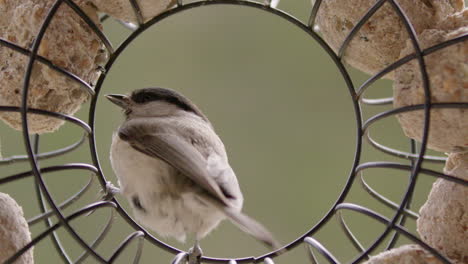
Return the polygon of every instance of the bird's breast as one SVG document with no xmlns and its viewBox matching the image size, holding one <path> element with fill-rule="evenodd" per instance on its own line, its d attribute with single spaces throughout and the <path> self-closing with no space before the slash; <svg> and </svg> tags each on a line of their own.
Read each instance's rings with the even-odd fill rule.
<svg viewBox="0 0 468 264">
<path fill-rule="evenodd" d="M 187 233 L 195 233 L 199 237 L 203 237 L 211 230 L 224 218 L 224 214 L 214 207 L 198 199 L 203 190 L 187 177 L 182 175 L 172 167 L 163 161 L 155 157 L 151 157 L 138 151 L 115 135 L 112 143 L 110 156 L 113 169 L 118 179 L 122 193 L 133 207 L 134 215 L 139 222 L 164 236 L 171 236 L 183 241 Z"/>
<path fill-rule="evenodd" d="M 136 192 L 157 192 L 164 191 L 165 187 L 161 186 L 161 182 L 166 182 L 171 180 L 171 176 L 175 170 L 165 162 L 155 157 L 151 157 L 136 150 L 132 146 L 115 135 L 112 143 L 110 156 L 111 160 L 111 164 L 118 179 L 122 193 L 126 196 Z"/>
</svg>

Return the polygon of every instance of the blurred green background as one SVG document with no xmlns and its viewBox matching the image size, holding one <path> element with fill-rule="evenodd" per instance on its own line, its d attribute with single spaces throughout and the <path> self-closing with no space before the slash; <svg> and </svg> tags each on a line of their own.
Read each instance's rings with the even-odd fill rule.
<svg viewBox="0 0 468 264">
<path fill-rule="evenodd" d="M 137 88 L 152 86 L 166 87 L 178 90 L 194 101 L 209 117 L 226 146 L 233 167 L 239 179 L 245 198 L 244 212 L 264 223 L 283 243 L 289 243 L 310 229 L 326 214 L 342 190 L 352 165 L 356 146 L 356 120 L 351 99 L 343 79 L 329 56 L 311 37 L 289 22 L 264 11 L 241 6 L 222 5 L 202 7 L 176 14 L 151 27 L 132 43 L 117 60 L 105 80 L 98 101 L 96 116 L 96 139 L 99 158 L 106 178 L 118 185 L 108 159 L 112 133 L 122 120 L 122 113 L 101 95 L 108 93 L 126 93 Z M 205 254 L 214 257 L 235 257 L 258 256 L 268 252 L 263 246 L 226 221 L 200 243 Z M 93 176 L 84 171 L 64 171 L 43 175 L 55 201 L 60 203 L 76 192 Z M 372 187 L 394 201 L 400 201 L 408 179 L 407 173 L 382 169 L 373 169 L 363 173 Z M 342 231 L 336 218 L 332 218 L 314 237 L 324 245 L 342 262 L 351 261 L 356 255 L 356 251 Z M 34 180 L 30 178 L 0 186 L 0 191 L 10 193 L 23 208 L 27 219 L 40 213 L 34 190 Z M 371 134 L 385 145 L 409 151 L 409 140 L 405 138 L 394 117 L 375 124 Z M 356 213 L 344 212 L 347 222 L 364 246 L 370 245 L 385 227 L 374 220 Z M 66 124 L 57 133 L 41 136 L 40 151 L 49 151 L 66 146 L 78 140 L 83 133 L 74 125 Z M 77 219 L 71 224 L 86 241 L 92 241 L 109 217 L 110 209 L 102 209 L 89 216 Z M 110 233 L 97 249 L 105 257 L 110 256 L 119 243 L 134 230 L 117 215 Z M 356 180 L 346 201 L 363 205 L 389 218 L 393 212 L 370 197 Z M 21 134 L 0 123 L 3 157 L 25 153 Z M 75 162 L 92 163 L 87 140 L 76 152 L 39 163 L 42 167 Z M 278 8 L 306 22 L 311 9 L 310 0 L 280 1 Z M 52 244 L 51 238 L 46 238 L 35 247 L 36 263 L 62 263 Z M 132 32 L 110 18 L 103 24 L 105 33 L 116 47 Z M 173 256 L 145 241 L 142 263 L 170 263 Z M 423 203 L 434 179 L 421 174 L 418 181 L 413 207 L 416 211 Z M 307 263 L 306 249 L 299 247 L 275 259 L 275 263 Z M 392 93 L 391 81 L 381 80 L 374 84 L 365 95 L 371 98 L 389 97 Z M 367 161 L 401 161 L 375 150 L 364 141 L 361 163 Z M 100 188 L 95 180 L 92 189 L 64 212 L 68 214 L 98 199 Z M 81 248 L 62 227 L 57 233 L 71 258 L 75 259 L 81 252 Z M 17 163 L 2 167 L 1 177 L 31 169 L 28 163 Z M 362 107 L 364 119 L 392 107 L 391 106 Z M 130 263 L 134 254 L 136 242 L 118 258 L 117 263 Z M 359 87 L 369 76 L 349 68 L 355 86 Z M 183 250 L 189 250 L 192 241 L 182 245 L 175 240 L 160 238 L 164 241 Z M 88 122 L 89 102 L 75 115 Z M 46 229 L 42 222 L 31 228 L 33 238 Z M 424 167 L 441 170 L 441 166 L 423 163 Z M 409 221 L 408 228 L 415 233 L 415 221 Z M 129 204 L 121 197 L 116 197 L 127 209 Z M 84 263 L 97 263 L 90 256 Z M 409 243 L 406 239 L 400 239 L 399 244 Z"/>
</svg>

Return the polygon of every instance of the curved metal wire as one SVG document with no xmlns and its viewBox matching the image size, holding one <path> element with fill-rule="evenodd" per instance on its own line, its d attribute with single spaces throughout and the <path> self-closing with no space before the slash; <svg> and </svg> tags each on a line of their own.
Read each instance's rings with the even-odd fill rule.
<svg viewBox="0 0 468 264">
<path fill-rule="evenodd" d="M 437 258 L 444 263 L 451 264 L 450 260 L 444 256 L 436 250 L 425 243 L 403 227 L 392 223 L 394 220 L 388 219 L 377 213 L 367 208 L 355 204 L 347 203 L 343 203 L 337 206 L 336 210 L 349 210 L 357 212 L 365 215 L 386 225 L 387 229 L 390 225 L 393 230 L 398 232 L 402 234 L 406 237 L 419 245 L 429 252 Z M 368 249 L 361 253 L 365 254 Z M 377 240 L 381 239 L 379 237 Z M 372 245 L 376 244 L 374 242 Z"/>
<path fill-rule="evenodd" d="M 140 8 L 137 1 L 135 0 L 130 0 L 130 3 L 134 12 L 135 16 L 137 19 L 138 25 L 142 25 L 144 22 L 144 21 L 141 9 Z"/>
<path fill-rule="evenodd" d="M 80 17 L 90 28 L 94 33 L 101 41 L 105 46 L 107 50 L 109 53 L 113 53 L 114 49 L 111 42 L 101 30 L 99 27 L 80 7 L 71 0 L 61 0 L 56 2 L 63 2 L 75 11 L 76 14 L 80 16 Z M 45 23 L 43 27 L 41 28 L 47 28 L 49 23 Z"/>
<path fill-rule="evenodd" d="M 394 70 L 404 64 L 409 62 L 417 57 L 417 53 L 412 53 L 396 61 L 383 69 L 364 82 L 359 88 L 357 92 L 358 97 L 361 97 L 368 88 L 374 83 L 388 73 Z M 446 41 L 436 44 L 421 51 L 422 56 L 426 56 L 440 50 L 467 40 L 468 39 L 468 35 L 462 35 Z M 393 98 L 369 99 L 362 98 L 361 101 L 367 104 L 376 105 L 389 104 L 393 102 Z"/>
<path fill-rule="evenodd" d="M 90 176 L 90 179 L 86 185 L 75 194 L 70 197 L 62 203 L 57 206 L 62 210 L 63 210 L 71 205 L 86 193 L 86 191 L 90 188 L 94 178 Z M 27 221 L 29 226 L 31 226 L 43 219 L 48 218 L 54 213 L 53 211 L 49 210 L 45 212 L 31 218 Z"/>
<path fill-rule="evenodd" d="M 85 122 L 77 118 L 67 115 L 55 112 L 44 110 L 32 108 L 28 108 L 26 111 L 33 114 L 37 114 L 46 116 L 67 121 L 71 123 L 79 126 L 89 135 L 92 131 L 88 124 Z M 0 106 L 0 111 L 5 112 L 20 112 L 23 110 L 19 107 L 13 106 Z M 38 158 L 37 156 L 34 158 Z"/>
<path fill-rule="evenodd" d="M 388 0 L 380 0 L 370 7 L 370 8 L 358 22 L 351 30 L 349 34 L 347 35 L 338 51 L 338 57 L 343 58 L 345 51 L 349 46 L 351 41 L 362 27 L 365 23 L 367 23 L 371 16 L 375 14 L 387 1 Z"/>
<path fill-rule="evenodd" d="M 94 96 L 94 91 L 92 87 L 86 82 L 84 81 L 74 74 L 62 68 L 57 66 L 52 62 L 46 58 L 43 57 L 38 55 L 37 57 L 37 61 L 44 65 L 68 78 L 77 83 L 80 84 L 80 88 L 85 89 L 83 90 L 92 96 L 93 94 Z M 0 38 L 0 46 L 3 46 L 11 49 L 16 52 L 17 52 L 26 56 L 30 56 L 30 52 L 29 50 L 15 44 L 5 39 Z"/>
<path fill-rule="evenodd" d="M 97 171 L 96 167 L 93 166 L 88 164 L 82 163 L 70 163 L 72 164 L 67 164 L 52 166 L 39 169 L 41 174 L 51 172 L 59 171 L 72 170 L 76 170 L 78 169 L 92 171 L 90 172 L 96 173 Z M 28 171 L 24 172 L 8 176 L 0 179 L 0 184 L 4 184 L 13 181 L 18 180 L 29 177 L 29 176 L 33 176 L 33 171 Z"/>
<path fill-rule="evenodd" d="M 60 156 L 73 151 L 82 145 L 87 137 L 87 136 L 86 132 L 80 139 L 80 140 L 72 144 L 61 149 L 56 150 L 48 152 L 40 153 L 37 154 L 37 159 L 40 160 L 44 160 Z M 29 160 L 29 157 L 26 155 L 14 155 L 9 157 L 1 158 L 0 161 L 0 166 L 7 165 L 14 163 L 20 162 L 24 162 Z"/>
<path fill-rule="evenodd" d="M 10 264 L 14 263 L 18 258 L 28 250 L 50 234 L 64 225 L 60 222 L 55 224 L 47 230 L 41 233 L 35 238 L 31 240 L 31 242 L 26 245 L 15 254 L 6 260 L 4 264 Z M 100 201 L 89 205 L 75 212 L 66 218 L 67 222 L 71 221 L 80 216 L 84 215 L 89 212 L 105 207 L 115 207 L 115 203 L 104 201 Z"/>
<path fill-rule="evenodd" d="M 315 239 L 310 237 L 305 237 L 304 241 L 308 246 L 308 250 L 311 256 L 312 263 L 318 263 L 318 262 L 313 253 L 311 249 L 311 247 L 317 250 L 320 254 L 326 258 L 329 263 L 338 264 L 340 263 L 322 244 Z"/>
<path fill-rule="evenodd" d="M 110 210 L 109 218 L 108 218 L 107 222 L 102 230 L 91 244 L 90 243 L 91 248 L 96 249 L 104 239 L 105 237 L 109 232 L 112 226 L 113 221 L 114 219 L 114 215 L 115 215 L 113 210 Z M 87 251 L 85 251 L 72 263 L 78 264 L 84 261 L 91 254 Z M 93 212 L 95 211 L 89 211 L 91 212 L 89 213 Z"/>
<path fill-rule="evenodd" d="M 390 208 L 393 209 L 398 209 L 398 204 L 392 201 L 373 189 L 364 179 L 363 175 L 362 174 L 360 178 L 362 186 L 373 198 Z M 405 216 L 411 217 L 412 219 L 416 219 L 420 216 L 415 212 L 411 211 L 405 208 L 404 212 Z"/>
<path fill-rule="evenodd" d="M 41 213 L 29 220 L 31 226 L 43 219 L 47 228 L 13 256 L 8 259 L 6 263 L 12 263 L 22 254 L 50 234 L 56 249 L 65 263 L 80 263 L 90 256 L 99 263 L 112 263 L 128 248 L 132 241 L 139 240 L 133 262 L 138 263 L 141 257 L 144 240 L 175 255 L 173 263 L 184 263 L 187 253 L 157 239 L 134 221 L 115 198 L 108 202 L 97 202 L 66 216 L 63 210 L 75 201 L 79 200 L 92 183 L 93 175 L 87 184 L 79 191 L 60 204 L 55 201 L 51 192 L 45 183 L 43 175 L 49 172 L 77 169 L 91 171 L 96 177 L 104 190 L 107 180 L 102 170 L 97 153 L 97 145 L 95 135 L 95 115 L 98 95 L 107 75 L 101 74 L 94 88 L 72 73 L 54 64 L 48 59 L 38 55 L 38 49 L 44 35 L 59 7 L 65 5 L 72 9 L 87 25 L 101 41 L 109 54 L 109 59 L 102 71 L 108 72 L 128 45 L 150 27 L 175 14 L 197 8 L 212 5 L 237 5 L 261 10 L 285 20 L 296 26 L 311 37 L 329 56 L 334 63 L 344 81 L 352 103 L 356 122 L 356 140 L 354 158 L 350 162 L 351 168 L 342 190 L 328 212 L 306 232 L 279 250 L 255 257 L 221 258 L 202 257 L 202 262 L 215 263 L 273 263 L 275 257 L 304 244 L 308 249 L 309 260 L 313 263 L 318 263 L 311 247 L 315 249 L 331 263 L 340 263 L 330 251 L 312 237 L 336 215 L 344 232 L 358 252 L 351 263 L 357 263 L 369 257 L 383 242 L 385 238 L 393 234 L 386 248 L 390 249 L 395 245 L 399 235 L 403 235 L 424 248 L 445 263 L 451 262 L 403 227 L 408 219 L 415 219 L 418 215 L 410 209 L 412 197 L 418 179 L 421 175 L 442 178 L 468 187 L 468 181 L 421 167 L 424 161 L 445 162 L 447 157 L 429 156 L 425 154 L 427 145 L 431 109 L 468 108 L 468 103 L 431 103 L 430 88 L 424 57 L 441 49 L 466 41 L 468 36 L 464 35 L 422 50 L 418 43 L 417 35 L 408 18 L 396 0 L 380 0 L 375 2 L 349 32 L 337 54 L 331 48 L 314 29 L 316 18 L 322 4 L 322 0 L 316 0 L 306 23 L 276 8 L 277 1 L 265 0 L 261 3 L 247 0 L 203 0 L 185 4 L 183 0 L 177 0 L 176 6 L 145 22 L 137 0 L 128 0 L 134 12 L 138 24 L 123 23 L 124 26 L 132 30 L 131 34 L 115 49 L 97 24 L 90 18 L 71 0 L 56 0 L 48 12 L 30 49 L 23 48 L 7 40 L 0 39 L 0 46 L 5 47 L 29 57 L 22 89 L 22 101 L 20 106 L 0 106 L 0 111 L 19 112 L 21 116 L 26 155 L 14 156 L 0 160 L 0 165 L 29 160 L 31 171 L 0 177 L 0 185 L 34 176 L 36 191 Z M 385 4 L 391 6 L 404 25 L 415 52 L 396 61 L 371 77 L 356 90 L 342 60 L 352 39 L 376 12 Z M 63 114 L 28 107 L 27 102 L 31 73 L 37 62 L 65 76 L 85 89 L 91 96 L 88 122 Z M 361 103 L 369 105 L 383 105 L 392 103 L 393 98 L 366 99 L 363 94 L 380 78 L 411 60 L 416 60 L 420 68 L 425 97 L 424 104 L 398 108 L 379 113 L 364 121 L 361 114 Z M 399 151 L 379 142 L 370 136 L 370 127 L 385 118 L 406 112 L 419 110 L 424 112 L 424 123 L 423 134 L 420 150 L 416 151 L 415 142 L 411 141 L 412 152 Z M 38 114 L 61 119 L 79 126 L 86 133 L 79 141 L 59 150 L 43 153 L 39 152 L 39 136 L 30 139 L 27 114 Z M 367 183 L 362 174 L 363 170 L 372 169 L 382 169 L 401 170 L 409 172 L 407 186 L 401 201 L 392 201 L 381 194 Z M 351 210 L 361 213 L 386 225 L 385 231 L 378 235 L 374 242 L 365 248 L 342 217 L 341 210 Z M 111 207 L 111 216 L 93 242 L 89 244 L 84 241 L 76 230 L 68 223 L 72 220 L 101 207 Z M 122 241 L 109 258 L 104 258 L 97 248 L 111 229 L 114 211 L 136 230 Z M 362 206 L 344 202 L 355 181 L 360 181 L 362 186 L 373 198 L 394 211 L 393 217 L 388 219 Z M 74 151 L 84 142 L 87 136 L 93 164 L 76 163 L 66 164 L 42 168 L 39 163 L 40 159 L 52 158 Z M 380 161 L 360 163 L 362 147 L 366 142 L 381 152 L 404 159 L 408 164 Z M 55 231 L 60 227 L 64 228 L 83 251 L 75 261 L 70 258 Z M 51 222 L 51 217 L 56 217 L 59 221 L 55 224 Z M 101 22 L 109 18 L 106 14 L 101 18 Z"/>
<path fill-rule="evenodd" d="M 119 245 L 115 251 L 111 256 L 108 261 L 109 263 L 113 263 L 123 251 L 127 246 L 130 243 L 134 240 L 137 239 L 139 239 L 139 241 L 143 241 L 144 240 L 140 239 L 144 237 L 144 233 L 140 231 L 136 231 L 130 235 Z M 138 250 L 139 253 L 136 254 L 134 261 L 138 261 L 141 255 L 141 245 Z"/>
<path fill-rule="evenodd" d="M 365 137 L 372 146 L 381 151 L 396 157 L 402 158 L 414 161 L 419 159 L 420 154 L 416 154 L 397 150 L 379 143 L 375 140 L 370 137 L 369 129 L 372 124 L 384 118 L 398 114 L 413 111 L 419 110 L 423 110 L 426 108 L 425 104 L 414 105 L 401 107 L 386 111 L 375 115 L 368 119 L 364 124 L 363 129 Z M 432 103 L 431 107 L 435 109 L 461 109 L 468 108 L 468 102 L 464 103 L 457 102 L 455 103 Z M 447 158 L 446 157 L 442 157 L 423 155 L 422 157 L 425 161 L 436 162 L 445 162 Z"/>
<path fill-rule="evenodd" d="M 355 248 L 358 252 L 364 252 L 365 249 L 364 248 L 361 244 L 359 240 L 353 233 L 346 223 L 346 222 L 340 211 L 338 211 L 336 215 L 337 218 L 345 234 L 351 242 Z M 312 262 L 314 261 L 316 262 L 315 258 L 314 256 Z M 366 258 L 368 259 L 371 257 L 367 255 Z"/>
</svg>

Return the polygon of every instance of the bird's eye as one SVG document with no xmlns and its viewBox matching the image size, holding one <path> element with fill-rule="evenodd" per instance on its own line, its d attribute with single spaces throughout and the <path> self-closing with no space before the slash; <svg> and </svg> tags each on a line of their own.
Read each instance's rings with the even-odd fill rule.
<svg viewBox="0 0 468 264">
<path fill-rule="evenodd" d="M 146 93 L 141 94 L 137 95 L 134 99 L 135 102 L 141 104 L 147 103 L 155 100 L 154 96 L 151 96 L 153 95 Z"/>
<path fill-rule="evenodd" d="M 150 95 L 146 94 L 147 95 L 144 95 L 142 99 L 143 103 L 146 103 L 152 101 L 152 97 Z"/>
</svg>

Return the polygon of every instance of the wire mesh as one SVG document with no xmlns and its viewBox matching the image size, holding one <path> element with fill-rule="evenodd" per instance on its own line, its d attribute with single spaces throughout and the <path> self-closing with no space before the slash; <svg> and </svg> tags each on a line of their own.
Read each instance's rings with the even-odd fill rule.
<svg viewBox="0 0 468 264">
<path fill-rule="evenodd" d="M 468 108 L 468 103 L 431 103 L 431 91 L 424 57 L 437 51 L 467 40 L 468 36 L 464 35 L 425 49 L 421 49 L 414 29 L 397 0 L 378 0 L 352 29 L 336 54 L 314 29 L 316 17 L 323 1 L 317 0 L 312 7 L 308 21 L 304 23 L 295 17 L 276 8 L 278 1 L 266 0 L 262 3 L 244 0 L 210 0 L 185 3 L 181 0 L 172 8 L 144 23 L 141 10 L 136 0 L 129 0 L 137 19 L 137 24 L 121 23 L 133 31 L 116 49 L 95 23 L 71 0 L 57 0 L 48 12 L 32 45 L 28 50 L 0 37 L 0 45 L 29 57 L 29 61 L 25 72 L 21 105 L 17 107 L 9 106 L 0 106 L 0 111 L 21 113 L 23 141 L 27 155 L 6 157 L 0 160 L 0 165 L 8 165 L 15 162 L 28 161 L 32 170 L 12 175 L 0 177 L 0 185 L 30 177 L 35 179 L 37 200 L 42 212 L 27 221 L 30 226 L 44 221 L 48 228 L 4 263 L 14 263 L 22 254 L 48 236 L 52 234 L 52 240 L 64 263 L 81 263 L 89 257 L 100 263 L 111 263 L 133 243 L 137 243 L 137 249 L 134 256 L 134 263 L 139 263 L 143 248 L 144 239 L 174 255 L 173 263 L 184 263 L 187 253 L 169 245 L 154 237 L 133 220 L 116 200 L 95 202 L 68 215 L 62 211 L 76 201 L 89 189 L 95 176 L 104 191 L 106 183 L 97 155 L 94 131 L 97 100 L 106 75 L 102 73 L 94 87 L 70 72 L 54 64 L 46 58 L 38 55 L 38 50 L 44 35 L 59 7 L 65 4 L 73 9 L 103 43 L 110 58 L 102 69 L 103 73 L 109 71 L 120 54 L 127 48 L 129 44 L 149 28 L 168 17 L 183 11 L 210 5 L 235 5 L 258 9 L 286 20 L 299 28 L 317 42 L 335 64 L 346 84 L 349 92 L 349 99 L 353 104 L 357 129 L 356 145 L 353 164 L 345 185 L 335 202 L 323 218 L 302 235 L 279 250 L 255 257 L 226 259 L 202 256 L 201 261 L 211 263 L 274 263 L 275 257 L 287 253 L 300 245 L 305 246 L 311 263 L 318 263 L 316 251 L 325 258 L 328 263 L 339 263 L 330 251 L 315 238 L 314 234 L 335 217 L 357 252 L 356 257 L 349 263 L 357 263 L 366 259 L 391 235 L 390 241 L 385 249 L 393 248 L 400 235 L 404 236 L 427 250 L 444 263 L 451 263 L 442 254 L 425 243 L 405 228 L 406 218 L 416 219 L 419 215 L 410 209 L 412 198 L 418 177 L 430 176 L 447 180 L 466 186 L 468 182 L 443 173 L 421 167 L 424 161 L 442 163 L 446 161 L 446 157 L 426 155 L 431 109 L 440 108 Z M 359 87 L 355 87 L 343 62 L 343 57 L 351 41 L 367 21 L 386 3 L 390 5 L 404 24 L 415 52 L 396 61 L 371 77 Z M 27 99 L 29 92 L 32 69 L 36 61 L 65 76 L 82 87 L 92 97 L 88 122 L 63 114 L 28 107 Z M 393 103 L 393 98 L 367 99 L 363 95 L 372 85 L 383 76 L 411 60 L 416 60 L 421 70 L 425 99 L 423 104 L 403 107 L 379 113 L 365 120 L 361 114 L 362 105 L 387 105 Z M 418 152 L 415 140 L 410 140 L 411 152 L 405 152 L 384 145 L 370 136 L 371 126 L 386 118 L 416 110 L 424 110 L 424 127 L 422 141 Z M 40 139 L 38 135 L 30 136 L 27 119 L 28 114 L 37 114 L 65 120 L 76 125 L 83 130 L 84 134 L 78 141 L 64 148 L 49 152 L 39 152 Z M 374 189 L 365 179 L 361 172 L 369 169 L 386 169 L 406 171 L 409 175 L 405 192 L 401 201 L 392 201 Z M 93 173 L 88 182 L 76 193 L 60 204 L 54 200 L 44 180 L 47 173 L 67 170 L 83 170 Z M 361 214 L 385 225 L 385 229 L 370 246 L 365 248 L 346 223 L 342 211 L 352 211 Z M 104 227 L 92 243 L 87 243 L 70 224 L 73 219 L 103 208 L 111 208 L 109 217 Z M 110 229 L 115 212 L 136 230 L 127 236 L 107 259 L 96 250 Z M 377 201 L 395 211 L 391 218 L 387 218 L 361 205 L 344 202 L 354 182 L 360 182 L 362 187 Z M 89 145 L 92 164 L 78 163 L 46 167 L 40 167 L 39 161 L 72 152 L 87 141 Z M 382 152 L 403 159 L 402 163 L 394 162 L 361 162 L 361 153 L 364 144 L 368 144 Z M 76 260 L 70 257 L 57 232 L 59 228 L 65 229 L 81 248 L 82 252 Z M 56 217 L 59 221 L 54 224 L 50 217 Z M 102 16 L 101 21 L 108 20 L 109 16 Z"/>
</svg>

